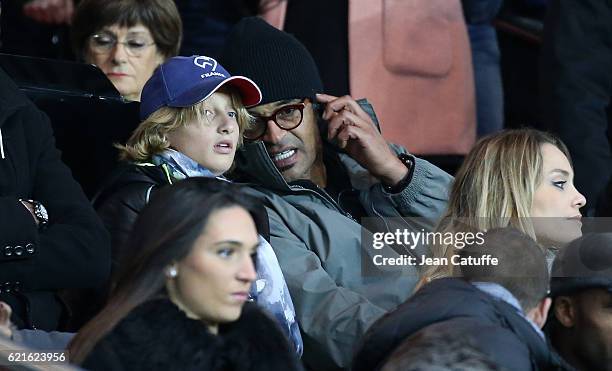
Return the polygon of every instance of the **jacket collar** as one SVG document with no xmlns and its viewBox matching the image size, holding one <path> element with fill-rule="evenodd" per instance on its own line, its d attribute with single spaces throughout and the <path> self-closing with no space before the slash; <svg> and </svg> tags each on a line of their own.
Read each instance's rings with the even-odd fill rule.
<svg viewBox="0 0 612 371">
<path fill-rule="evenodd" d="M 279 170 L 276 167 L 267 152 L 263 142 L 246 143 L 237 153 L 236 158 L 237 169 L 240 174 L 246 175 L 247 181 L 251 181 L 264 187 L 271 190 L 287 192 L 291 191 L 290 184 L 286 182 Z M 328 172 L 332 169 L 339 170 L 348 175 L 351 186 L 356 189 L 361 190 L 367 190 L 378 181 L 364 168 L 348 155 L 340 152 L 331 145 L 324 142 L 324 162 L 327 168 Z M 344 169 L 338 169 L 341 165 Z"/>
<path fill-rule="evenodd" d="M 263 186 L 263 187 L 277 191 L 291 191 L 290 187 L 272 161 L 267 152 L 263 142 L 257 141 L 258 142 L 245 143 L 241 149 L 236 153 L 236 163 L 238 172 L 247 176 L 247 181 L 251 181 Z"/>
<path fill-rule="evenodd" d="M 471 282 L 475 287 L 484 292 L 499 300 L 503 301 L 509 304 L 516 309 L 517 313 L 530 323 L 538 335 L 543 339 L 545 339 L 545 336 L 541 329 L 529 318 L 526 315 L 517 298 L 509 291 L 504 287 L 499 284 L 492 282 Z"/>
<path fill-rule="evenodd" d="M 220 180 L 228 180 L 221 176 L 217 176 L 197 162 L 181 152 L 169 148 L 158 154 L 153 155 L 151 160 L 153 164 L 160 166 L 166 165 L 167 168 L 171 174 L 172 178 L 178 180 L 190 177 L 201 177 L 216 178 Z"/>
</svg>

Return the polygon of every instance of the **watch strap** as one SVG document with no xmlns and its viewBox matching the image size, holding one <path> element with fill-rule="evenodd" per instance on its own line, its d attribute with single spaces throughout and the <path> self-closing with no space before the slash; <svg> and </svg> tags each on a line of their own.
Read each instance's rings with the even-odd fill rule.
<svg viewBox="0 0 612 371">
<path fill-rule="evenodd" d="M 402 192 L 411 181 L 414 173 L 414 167 L 415 161 L 413 156 L 406 153 L 400 153 L 397 157 L 408 169 L 407 173 L 396 185 L 392 186 L 382 184 L 385 192 L 392 194 L 396 194 Z"/>
</svg>

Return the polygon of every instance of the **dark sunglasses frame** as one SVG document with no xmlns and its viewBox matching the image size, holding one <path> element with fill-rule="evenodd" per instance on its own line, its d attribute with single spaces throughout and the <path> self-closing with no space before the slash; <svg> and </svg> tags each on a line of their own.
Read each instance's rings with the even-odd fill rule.
<svg viewBox="0 0 612 371">
<path fill-rule="evenodd" d="M 264 129 L 261 134 L 256 137 L 247 137 L 246 130 L 243 135 L 246 140 L 251 141 L 255 141 L 261 138 L 266 134 L 267 130 L 267 125 L 268 121 L 272 120 L 280 129 L 287 130 L 292 130 L 298 127 L 303 122 L 304 114 L 303 112 L 306 106 L 305 101 L 300 103 L 292 104 L 285 105 L 278 108 L 271 113 L 273 114 L 267 116 L 253 115 L 257 121 L 261 120 L 264 124 Z M 276 117 L 279 112 L 289 108 L 298 109 L 300 113 L 300 121 L 296 124 L 292 126 L 288 127 L 281 126 L 278 122 Z"/>
</svg>

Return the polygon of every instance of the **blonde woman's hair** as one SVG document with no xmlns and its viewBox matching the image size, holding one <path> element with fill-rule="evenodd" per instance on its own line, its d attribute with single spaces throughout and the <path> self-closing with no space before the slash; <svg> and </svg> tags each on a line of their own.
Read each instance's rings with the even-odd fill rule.
<svg viewBox="0 0 612 371">
<path fill-rule="evenodd" d="M 533 226 L 529 218 L 535 190 L 541 181 L 542 159 L 541 146 L 546 143 L 554 145 L 571 161 L 567 148 L 560 140 L 551 134 L 533 129 L 507 130 L 485 137 L 478 141 L 466 157 L 456 175 L 451 191 L 447 210 L 437 228 L 437 232 L 475 232 L 511 226 L 531 237 L 537 241 Z M 429 266 L 423 273 L 424 280 L 429 280 L 453 275 L 452 265 Z M 444 257 L 449 259 L 456 252 L 454 246 L 448 245 L 431 246 L 433 257 L 438 258 Z"/>
<path fill-rule="evenodd" d="M 115 145 L 119 150 L 119 156 L 121 160 L 131 162 L 144 162 L 149 161 L 153 155 L 161 153 L 171 146 L 167 138 L 167 134 L 181 127 L 184 127 L 195 122 L 205 122 L 204 101 L 191 106 L 183 108 L 163 107 L 154 112 L 136 128 L 125 145 Z M 240 95 L 234 88 L 228 87 L 223 87 L 217 91 L 229 94 L 232 105 L 236 110 L 239 129 L 239 139 L 238 146 L 242 145 L 243 132 L 250 123 L 251 117 L 242 103 Z"/>
</svg>

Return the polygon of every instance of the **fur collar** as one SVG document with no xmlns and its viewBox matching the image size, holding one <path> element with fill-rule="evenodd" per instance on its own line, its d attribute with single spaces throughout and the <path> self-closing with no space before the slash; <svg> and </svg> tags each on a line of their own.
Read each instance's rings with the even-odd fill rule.
<svg viewBox="0 0 612 371">
<path fill-rule="evenodd" d="M 254 304 L 247 303 L 239 320 L 220 327 L 218 336 L 211 334 L 202 322 L 190 319 L 171 302 L 166 299 L 148 301 L 135 309 L 114 328 L 92 351 L 83 366 L 92 370 L 112 368 L 130 370 L 147 369 L 206 370 L 302 370 L 281 330 L 272 319 Z"/>
</svg>

